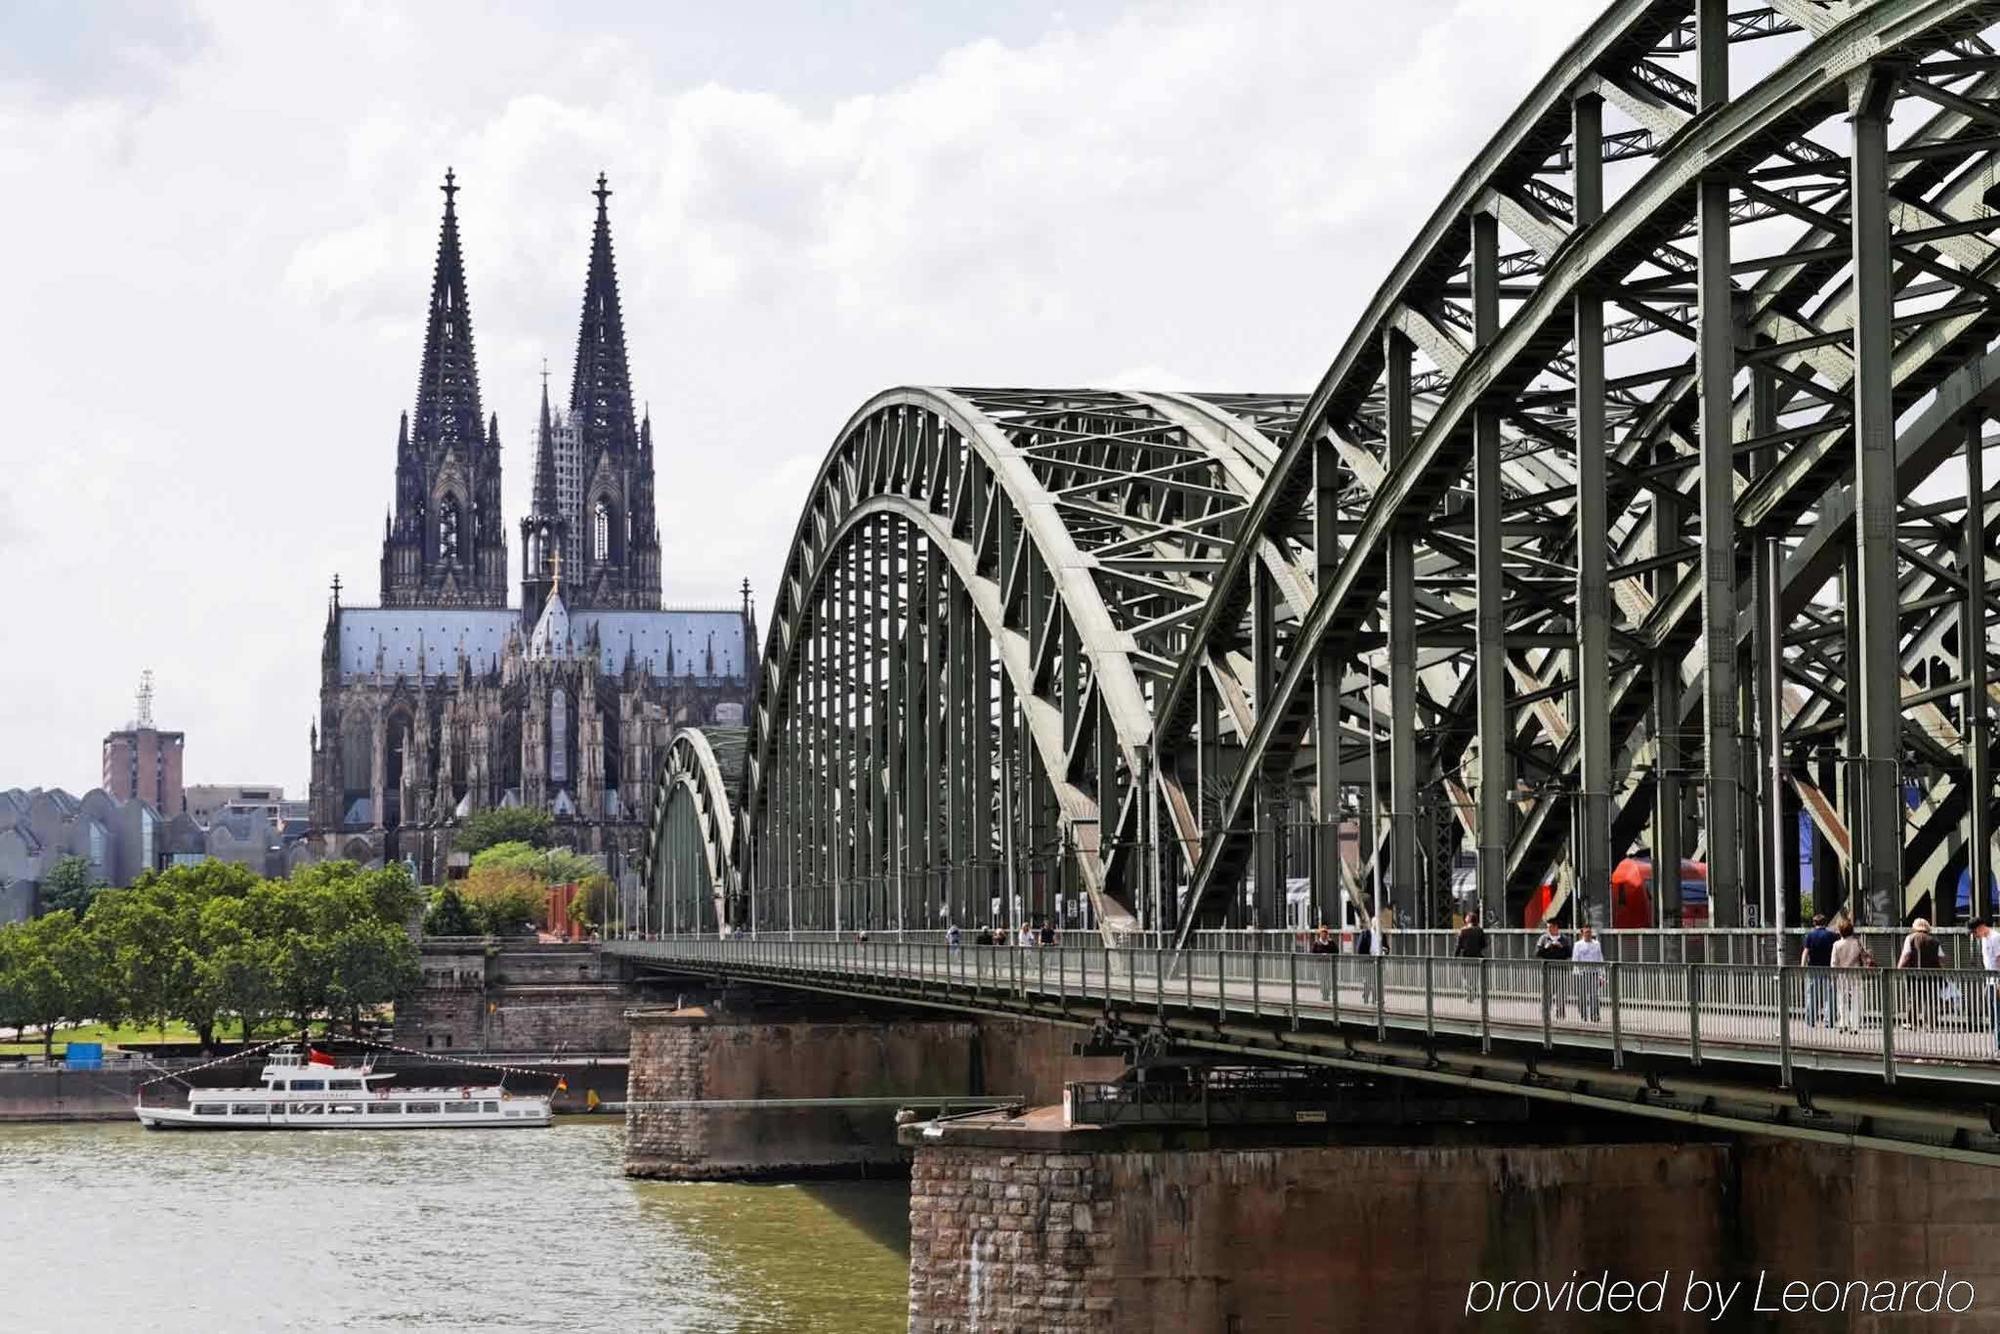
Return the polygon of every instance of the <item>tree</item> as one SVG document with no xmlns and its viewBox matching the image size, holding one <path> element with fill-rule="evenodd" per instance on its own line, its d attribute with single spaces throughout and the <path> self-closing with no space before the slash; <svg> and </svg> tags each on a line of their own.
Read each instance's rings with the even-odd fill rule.
<svg viewBox="0 0 2000 1334">
<path fill-rule="evenodd" d="M 478 934 L 478 929 L 461 893 L 455 885 L 447 884 L 437 891 L 424 918 L 423 931 L 428 936 L 468 936 Z"/>
<path fill-rule="evenodd" d="M 526 807 L 484 809 L 468 817 L 455 835 L 454 846 L 459 851 L 476 854 L 499 843 L 522 842 L 538 848 L 549 846 L 552 841 L 553 816 L 545 810 Z"/>
<path fill-rule="evenodd" d="M 266 915 L 266 905 L 248 897 L 241 899 L 212 899 L 202 907 L 202 934 L 208 951 L 204 964 L 207 985 L 212 987 L 218 1013 L 233 1014 L 241 1025 L 241 1041 L 249 1043 L 256 1028 L 282 1013 L 282 1000 L 276 984 L 275 950 L 259 919 Z"/>
<path fill-rule="evenodd" d="M 584 879 L 577 895 L 570 904 L 569 913 L 572 920 L 590 927 L 601 927 L 608 921 L 614 906 L 614 891 L 610 878 L 600 872 Z"/>
<path fill-rule="evenodd" d="M 14 1026 L 36 1025 L 42 1027 L 45 1059 L 52 1056 L 54 1029 L 64 1021 L 116 1018 L 116 1007 L 104 985 L 102 963 L 92 939 L 70 911 L 59 911 L 0 930 L 0 1020 Z"/>
<path fill-rule="evenodd" d="M 40 906 L 44 913 L 68 911 L 81 920 L 96 895 L 104 887 L 93 875 L 89 858 L 79 855 L 66 855 L 57 860 L 40 883 Z"/>
<path fill-rule="evenodd" d="M 561 847 L 537 848 L 522 841 L 508 841 L 491 846 L 473 856 L 470 871 L 474 873 L 490 869 L 507 869 L 523 871 L 536 877 L 545 885 L 579 883 L 602 870 L 596 859 Z"/>
<path fill-rule="evenodd" d="M 398 864 L 371 870 L 365 869 L 353 862 L 342 860 L 303 866 L 293 872 L 286 883 L 293 888 L 310 892 L 330 887 L 343 891 L 356 890 L 367 900 L 368 910 L 376 920 L 405 929 L 423 902 L 422 891 L 415 885 L 406 869 Z"/>
<path fill-rule="evenodd" d="M 489 867 L 466 876 L 460 892 L 474 924 L 481 933 L 496 935 L 512 934 L 538 919 L 544 912 L 548 895 L 547 888 L 536 875 L 515 867 Z"/>
</svg>

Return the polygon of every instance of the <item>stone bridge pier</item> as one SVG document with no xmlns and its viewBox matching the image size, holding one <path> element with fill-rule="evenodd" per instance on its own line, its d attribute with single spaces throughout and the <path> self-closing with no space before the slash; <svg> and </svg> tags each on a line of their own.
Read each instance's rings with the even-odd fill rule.
<svg viewBox="0 0 2000 1334">
<path fill-rule="evenodd" d="M 1764 1139 L 1607 1140 L 1531 1127 L 1438 1127 L 1430 1134 L 1330 1133 L 1315 1143 L 1223 1131 L 1077 1127 L 1051 1107 L 1021 1117 L 977 1116 L 902 1132 L 913 1153 L 909 1327 L 913 1334 L 1165 1331 L 1664 1329 L 2000 1330 L 2000 1170 L 1893 1153 Z M 1549 1309 L 1498 1285 L 1606 1279 L 1634 1290 L 1622 1308 Z M 1841 1284 L 1841 1310 L 1784 1305 L 1788 1286 L 1802 1282 L 1825 1300 Z M 1733 1290 L 1730 1308 L 1718 1317 L 1712 1286 Z"/>
<path fill-rule="evenodd" d="M 1087 1030 L 1027 1020 L 958 1015 L 793 992 L 694 983 L 687 1006 L 631 1010 L 625 1170 L 630 1176 L 678 1180 L 773 1180 L 908 1175 L 910 1152 L 897 1143 L 895 1107 L 883 1101 L 846 1107 L 786 1105 L 797 1100 L 906 1099 L 917 1106 L 936 1098 L 1016 1095 L 1032 1105 L 1060 1100 L 1066 1079 L 1116 1077 L 1123 1058 L 1079 1057 L 1072 1050 Z"/>
</svg>

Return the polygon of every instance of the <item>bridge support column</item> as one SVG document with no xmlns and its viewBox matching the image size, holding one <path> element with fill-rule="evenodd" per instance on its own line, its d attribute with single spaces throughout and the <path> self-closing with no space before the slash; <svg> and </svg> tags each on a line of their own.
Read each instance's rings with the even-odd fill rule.
<svg viewBox="0 0 2000 1334">
<path fill-rule="evenodd" d="M 1065 1126 L 1056 1108 L 1013 1119 L 976 1117 L 903 1132 L 912 1149 L 910 1328 L 913 1334 L 986 1328 L 1033 1332 L 1363 1328 L 1388 1321 L 1406 1329 L 1457 1328 L 1471 1281 L 1534 1274 L 1552 1255 L 1587 1256 L 1593 1272 L 1656 1277 L 1664 1266 L 1712 1274 L 1732 1265 L 1724 1246 L 1728 1149 L 1713 1145 L 1312 1145 L 1232 1136 L 1232 1132 Z"/>
<path fill-rule="evenodd" d="M 624 1170 L 628 1176 L 674 1180 L 780 1180 L 904 1176 L 908 1157 L 897 1145 L 894 1104 L 792 1107 L 775 1100 L 904 1099 L 916 1107 L 941 1097 L 1016 1096 L 1034 1102 L 1058 1099 L 1066 1078 L 1113 1078 L 1125 1067 L 1122 1057 L 1076 1057 L 1071 1051 L 1083 1030 L 1022 1019 L 954 1017 L 803 996 L 731 990 L 709 1006 L 632 1011 Z M 710 1106 L 761 1101 L 775 1105 Z"/>
</svg>

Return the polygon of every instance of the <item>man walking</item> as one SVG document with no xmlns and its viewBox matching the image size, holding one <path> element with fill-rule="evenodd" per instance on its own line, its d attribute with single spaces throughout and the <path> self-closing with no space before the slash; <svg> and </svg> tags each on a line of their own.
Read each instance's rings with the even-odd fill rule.
<svg viewBox="0 0 2000 1334">
<path fill-rule="evenodd" d="M 1354 936 L 1354 952 L 1361 960 L 1362 1001 L 1364 1005 L 1375 1003 L 1377 975 L 1381 966 L 1374 958 L 1388 954 L 1387 941 L 1379 921 L 1366 920 Z"/>
<path fill-rule="evenodd" d="M 1566 1018 L 1568 985 L 1567 966 L 1572 954 L 1571 944 L 1564 936 L 1555 918 L 1551 916 L 1545 921 L 1545 932 L 1536 942 L 1535 957 L 1544 963 L 1543 1007 L 1546 1015 L 1552 1002 L 1554 1018 L 1561 1019 Z M 1562 971 L 1556 972 L 1555 965 L 1562 965 Z"/>
<path fill-rule="evenodd" d="M 1823 1023 L 1830 1028 L 1836 1026 L 1838 1003 L 1830 972 L 1833 960 L 1833 952 L 1840 936 L 1829 928 L 1825 914 L 1816 914 L 1812 920 L 1812 929 L 1805 938 L 1799 961 L 1800 966 L 1809 970 L 1806 977 L 1806 1015 L 1808 1027 L 1816 1027 Z"/>
<path fill-rule="evenodd" d="M 1598 1022 L 1600 1015 L 1600 992 L 1604 957 L 1601 943 L 1596 939 L 1593 927 L 1587 923 L 1580 926 L 1578 939 L 1571 954 L 1574 970 L 1579 1016 L 1587 1022 Z"/>
<path fill-rule="evenodd" d="M 1996 974 L 2000 974 L 2000 932 L 1995 932 L 1989 920 L 1981 916 L 1970 924 L 1970 933 L 1978 946 L 1981 965 L 1988 975 L 1986 981 L 1987 1003 L 1993 1014 L 1996 1050 L 2000 1052 L 2000 993 L 1996 993 Z"/>
<path fill-rule="evenodd" d="M 1458 962 L 1464 999 L 1469 1002 L 1474 999 L 1482 966 L 1481 961 L 1487 956 L 1488 944 L 1487 933 L 1481 922 L 1479 906 L 1474 905 L 1468 913 L 1455 941 L 1453 955 Z"/>
</svg>

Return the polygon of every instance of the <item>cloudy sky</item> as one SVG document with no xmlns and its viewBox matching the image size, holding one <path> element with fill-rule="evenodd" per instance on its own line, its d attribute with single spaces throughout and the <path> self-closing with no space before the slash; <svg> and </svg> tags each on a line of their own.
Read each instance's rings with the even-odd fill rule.
<svg viewBox="0 0 2000 1334">
<path fill-rule="evenodd" d="M 1296 4 L 944 3 L 568 3 L 498 9 L 441 3 L 189 4 L 8 0 L 0 19 L 0 370 L 8 419 L 0 429 L 0 786 L 94 785 L 102 735 L 129 718 L 140 670 L 155 670 L 160 725 L 186 730 L 188 781 L 281 782 L 304 794 L 327 585 L 338 571 L 355 601 L 373 601 L 398 414 L 413 400 L 444 168 L 455 167 L 484 402 L 501 417 L 510 541 L 526 502 L 541 359 L 567 384 L 598 170 L 607 171 L 636 392 L 653 407 L 667 599 L 729 603 L 746 575 L 765 601 L 811 472 L 847 414 L 874 391 L 900 383 L 1141 386 L 1264 391 L 1310 388 L 1389 266 L 1472 152 L 1598 8 L 1597 0 L 1309 0 Z"/>
</svg>

